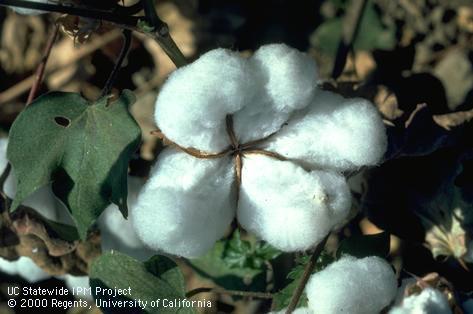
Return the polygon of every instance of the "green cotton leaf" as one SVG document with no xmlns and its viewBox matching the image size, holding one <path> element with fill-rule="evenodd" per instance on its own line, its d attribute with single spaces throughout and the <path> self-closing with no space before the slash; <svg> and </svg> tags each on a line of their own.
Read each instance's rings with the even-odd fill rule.
<svg viewBox="0 0 473 314">
<path fill-rule="evenodd" d="M 373 2 L 369 1 L 364 10 L 359 28 L 358 35 L 354 40 L 353 45 L 355 50 L 369 50 L 382 49 L 389 50 L 394 48 L 396 44 L 396 39 L 395 34 L 396 30 L 395 25 L 383 25 L 382 18 L 379 13 L 375 8 Z M 326 21 L 319 26 L 311 36 L 310 40 L 312 45 L 329 56 L 335 56 L 342 37 L 342 28 L 344 15 L 340 17 L 333 18 Z"/>
<path fill-rule="evenodd" d="M 138 147 L 141 137 L 141 130 L 127 109 L 136 100 L 131 91 L 124 91 L 118 100 L 110 103 L 105 97 L 92 104 L 76 93 L 54 92 L 41 96 L 23 111 L 14 122 L 10 132 L 10 139 L 7 153 L 18 180 L 17 192 L 10 211 L 15 210 L 25 198 L 39 188 L 52 182 L 54 192 L 66 205 L 74 218 L 81 238 L 85 238 L 89 228 L 111 202 L 115 203 L 126 217 L 127 181 L 128 164 L 132 154 Z"/>
<path fill-rule="evenodd" d="M 344 239 L 340 244 L 338 248 L 336 253 L 336 257 L 339 258 L 345 254 L 353 256 L 359 258 L 370 256 L 378 256 L 384 258 L 389 255 L 390 247 L 390 237 L 389 233 L 385 232 L 381 232 L 381 233 L 369 235 L 357 235 Z"/>
<path fill-rule="evenodd" d="M 310 255 L 305 255 L 296 260 L 297 265 L 291 270 L 287 276 L 287 278 L 292 280 L 286 287 L 274 294 L 272 309 L 274 311 L 280 311 L 288 307 L 295 290 L 299 284 L 303 274 L 306 265 L 310 259 Z M 321 254 L 318 258 L 313 272 L 314 273 L 318 272 L 322 270 L 327 266 L 334 261 L 333 257 L 324 251 L 323 250 Z M 302 307 L 307 306 L 308 301 L 307 296 L 304 291 L 296 307 Z"/>
<path fill-rule="evenodd" d="M 210 279 L 220 286 L 226 289 L 231 290 L 258 291 L 266 291 L 266 277 L 267 267 L 263 263 L 260 268 L 256 268 L 248 266 L 236 267 L 224 259 L 224 253 L 226 245 L 225 241 L 218 241 L 214 246 L 212 250 L 202 257 L 188 260 L 189 265 L 201 276 L 205 278 Z"/>
<path fill-rule="evenodd" d="M 124 254 L 115 251 L 111 251 L 104 254 L 93 261 L 90 274 L 90 283 L 94 297 L 99 304 L 104 304 L 100 308 L 105 313 L 116 313 L 118 309 L 122 312 L 130 313 L 140 309 L 146 313 L 194 313 L 193 307 L 164 307 L 163 304 L 152 306 L 151 302 L 159 299 L 162 303 L 165 298 L 166 300 L 185 300 L 185 287 L 183 275 L 176 264 L 168 258 L 163 256 L 154 256 L 144 263 L 138 261 Z M 132 294 L 113 297 L 106 295 L 101 295 L 100 289 L 115 289 L 113 288 L 129 290 Z M 106 306 L 106 303 L 100 303 L 101 300 L 106 301 L 112 300 L 117 301 L 124 301 L 126 306 Z M 132 303 L 136 300 L 140 300 L 141 303 Z"/>
<path fill-rule="evenodd" d="M 265 263 L 281 254 L 281 252 L 268 244 L 257 241 L 255 238 L 251 238 L 250 241 L 241 239 L 239 230 L 238 229 L 234 231 L 231 239 L 225 242 L 225 248 L 223 254 L 223 260 L 230 268 L 246 268 L 261 269 Z"/>
</svg>

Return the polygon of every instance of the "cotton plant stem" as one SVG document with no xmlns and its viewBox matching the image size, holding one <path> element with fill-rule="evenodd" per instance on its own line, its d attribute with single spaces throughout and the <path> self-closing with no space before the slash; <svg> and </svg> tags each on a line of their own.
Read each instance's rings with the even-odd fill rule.
<svg viewBox="0 0 473 314">
<path fill-rule="evenodd" d="M 324 248 L 328 238 L 330 234 L 328 234 L 323 240 L 323 241 L 318 244 L 305 267 L 304 272 L 300 279 L 300 281 L 293 294 L 289 305 L 286 310 L 286 314 L 290 314 L 295 310 L 304 291 L 306 285 L 315 268 L 317 260 Z"/>
<path fill-rule="evenodd" d="M 123 45 L 116 63 L 103 89 L 101 94 L 101 98 L 109 95 L 112 89 L 119 72 L 123 64 L 123 63 L 127 56 L 131 46 L 132 39 L 132 35 L 130 30 L 125 29 L 123 32 L 123 36 L 124 40 Z"/>
<path fill-rule="evenodd" d="M 171 36 L 167 24 L 160 20 L 155 11 L 153 2 L 143 2 L 143 4 L 148 6 L 147 13 L 155 12 L 152 17 L 134 16 L 120 14 L 110 11 L 100 10 L 89 8 L 62 5 L 60 4 L 38 3 L 21 0 L 1 0 L 0 6 L 8 6 L 40 10 L 48 12 L 55 12 L 60 13 L 109 22 L 121 28 L 142 33 L 152 38 L 161 46 L 164 51 L 178 68 L 187 64 L 187 60 Z M 150 24 L 151 29 L 148 29 L 142 22 Z M 149 8 L 152 4 L 153 9 Z"/>
<path fill-rule="evenodd" d="M 218 294 L 222 294 L 236 296 L 256 298 L 263 299 L 272 299 L 273 297 L 272 293 L 260 292 L 243 291 L 233 290 L 227 290 L 219 288 L 203 287 L 201 288 L 197 288 L 190 291 L 186 293 L 186 298 L 190 298 L 198 294 L 202 293 L 213 292 Z"/>
<path fill-rule="evenodd" d="M 155 4 L 154 0 L 141 0 L 143 5 L 147 21 L 154 30 L 151 32 L 147 32 L 146 34 L 152 37 L 160 46 L 176 66 L 176 67 L 180 67 L 186 65 L 187 61 L 185 57 L 175 43 L 170 34 L 168 25 L 161 20 L 156 13 Z"/>
<path fill-rule="evenodd" d="M 0 6 L 7 6 L 38 10 L 49 12 L 54 12 L 72 15 L 87 18 L 106 21 L 117 24 L 121 24 L 131 26 L 137 26 L 138 22 L 143 17 L 120 14 L 109 11 L 80 7 L 69 5 L 45 3 L 33 2 L 21 0 L 1 0 Z"/>
<path fill-rule="evenodd" d="M 52 48 L 58 36 L 59 32 L 59 25 L 55 25 L 53 31 L 50 36 L 46 45 L 45 51 L 42 59 L 40 63 L 37 68 L 35 75 L 35 80 L 28 97 L 26 105 L 28 105 L 33 101 L 36 96 L 39 89 L 43 81 L 45 71 L 48 60 L 51 53 Z"/>
</svg>

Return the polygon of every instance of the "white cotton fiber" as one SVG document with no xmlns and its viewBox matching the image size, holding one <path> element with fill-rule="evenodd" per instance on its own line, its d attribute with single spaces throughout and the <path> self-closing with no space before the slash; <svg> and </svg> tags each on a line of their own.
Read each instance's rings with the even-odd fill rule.
<svg viewBox="0 0 473 314">
<path fill-rule="evenodd" d="M 24 15 L 36 15 L 46 13 L 48 13 L 40 10 L 37 10 L 31 9 L 16 7 L 10 6 L 11 9 L 17 13 Z M 26 0 L 26 1 L 38 3 L 50 3 L 50 1 L 46 0 Z"/>
<path fill-rule="evenodd" d="M 46 219 L 65 224 L 72 225 L 74 224 L 72 217 L 66 207 L 55 197 L 50 184 L 40 188 L 27 197 L 22 203 L 22 205 L 32 208 L 39 214 Z M 4 187 L 4 192 L 9 198 L 14 199 L 17 187 L 17 181 L 14 170 L 12 168 L 5 182 Z"/>
<path fill-rule="evenodd" d="M 146 248 L 143 243 L 138 237 L 134 229 L 133 228 L 130 214 L 126 220 L 116 205 L 112 204 L 106 208 L 97 221 L 101 234 L 101 243 L 102 251 L 112 250 L 116 250 L 140 260 L 145 260 L 153 255 L 153 252 Z M 127 200 L 129 211 L 134 207 L 139 193 L 144 183 L 144 179 L 137 177 L 128 176 L 128 195 Z"/>
<path fill-rule="evenodd" d="M 217 49 L 204 54 L 194 62 L 173 72 L 162 87 L 157 99 L 155 109 L 155 118 L 157 125 L 169 139 L 184 147 L 189 147 L 208 152 L 221 152 L 230 145 L 226 129 L 225 116 L 239 110 L 251 100 L 259 87 L 248 61 L 234 52 L 224 49 Z"/>
<path fill-rule="evenodd" d="M 318 77 L 317 68 L 314 60 L 305 54 L 284 44 L 272 44 L 263 46 L 257 50 L 250 60 L 252 66 L 258 76 L 256 82 L 262 85 L 256 98 L 235 114 L 235 131 L 239 138 L 240 142 L 247 142 L 265 137 L 278 130 L 289 117 L 294 110 L 304 108 L 309 104 L 315 93 Z"/>
<path fill-rule="evenodd" d="M 74 291 L 74 296 L 77 298 L 87 300 L 93 300 L 93 298 L 92 294 L 87 292 L 89 290 L 84 290 L 86 289 L 90 289 L 90 284 L 89 282 L 90 280 L 88 276 L 75 276 L 68 274 L 64 275 L 66 276 L 61 276 L 60 279 L 63 279 L 65 284 L 69 291 Z M 82 288 L 82 290 L 78 290 L 77 288 Z"/>
<path fill-rule="evenodd" d="M 136 204 L 131 211 L 131 217 L 134 228 L 139 238 L 147 245 L 153 249 L 176 255 L 187 257 L 195 257 L 205 254 L 225 232 L 234 217 L 236 201 L 233 190 L 234 172 L 232 161 L 229 157 L 217 159 L 198 159 L 172 149 L 166 149 L 161 153 L 148 181 L 139 196 Z"/>
<path fill-rule="evenodd" d="M 265 73 L 264 89 L 271 99 L 273 106 L 276 110 L 287 112 L 292 110 L 305 108 L 313 97 L 315 92 L 318 78 L 317 68 L 314 59 L 303 53 L 284 44 L 272 44 L 260 47 L 252 57 L 252 61 L 261 72 Z"/>
<path fill-rule="evenodd" d="M 346 99 L 339 95 L 326 91 L 317 93 L 309 107 L 297 113 L 289 120 L 287 125 L 275 136 L 271 140 L 266 147 L 269 151 L 274 151 L 286 157 L 297 160 L 311 167 L 318 168 L 330 168 L 338 170 L 353 170 L 365 165 L 375 165 L 380 161 L 387 147 L 387 141 L 383 122 L 375 106 L 368 101 L 360 98 Z"/>
<path fill-rule="evenodd" d="M 3 174 L 8 164 L 7 153 L 8 139 L 6 138 L 0 138 L 0 176 Z"/>
<path fill-rule="evenodd" d="M 277 248 L 284 251 L 292 251 L 305 250 L 315 246 L 336 226 L 343 222 L 349 212 L 351 199 L 349 189 L 343 177 L 332 172 L 318 171 L 308 172 L 291 162 L 278 160 L 266 156 L 256 155 L 251 155 L 243 157 L 242 182 L 240 192 L 237 215 L 239 223 L 247 230 L 253 233 Z"/>
<path fill-rule="evenodd" d="M 388 306 L 396 295 L 397 285 L 396 277 L 390 265 L 383 259 L 376 257 L 369 257 L 358 259 L 350 256 L 346 256 L 328 266 L 323 270 L 311 276 L 306 287 L 306 291 L 309 302 L 309 308 L 318 314 L 335 314 L 339 313 L 362 314 L 378 314 L 384 308 Z"/>
<path fill-rule="evenodd" d="M 388 314 L 447 314 L 452 313 L 447 300 L 443 294 L 439 291 L 435 289 L 429 288 L 425 288 L 420 294 L 416 295 L 412 295 L 404 299 L 401 306 L 393 308 Z"/>
<path fill-rule="evenodd" d="M 292 313 L 293 314 L 315 314 L 314 312 L 307 307 L 298 307 L 300 308 L 296 308 Z M 275 311 L 268 313 L 271 314 L 285 314 L 287 310 L 287 308 L 284 309 L 280 311 Z"/>
<path fill-rule="evenodd" d="M 44 271 L 33 262 L 33 260 L 28 257 L 22 256 L 20 258 L 14 261 L 9 261 L 0 257 L 0 271 L 12 276 L 17 275 L 21 277 L 30 283 L 35 283 L 51 277 L 49 274 Z"/>
</svg>

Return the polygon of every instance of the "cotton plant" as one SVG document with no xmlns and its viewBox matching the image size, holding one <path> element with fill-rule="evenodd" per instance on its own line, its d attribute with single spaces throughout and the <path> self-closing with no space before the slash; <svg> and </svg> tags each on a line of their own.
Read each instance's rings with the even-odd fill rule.
<svg viewBox="0 0 473 314">
<path fill-rule="evenodd" d="M 350 207 L 350 192 L 342 172 L 356 170 L 363 166 L 377 165 L 386 149 L 386 135 L 380 115 L 371 103 L 363 99 L 346 99 L 339 95 L 319 89 L 317 67 L 312 58 L 283 44 L 264 45 L 250 58 L 244 58 L 235 52 L 224 49 L 211 50 L 191 64 L 174 71 L 163 86 L 156 101 L 155 118 L 161 138 L 170 146 L 161 153 L 131 213 L 134 228 L 142 241 L 155 250 L 186 257 L 195 257 L 205 254 L 225 232 L 235 216 L 242 227 L 279 249 L 288 252 L 306 250 L 314 247 L 332 230 L 346 222 Z"/>
<path fill-rule="evenodd" d="M 415 294 L 405 298 L 399 306 L 395 307 L 389 311 L 389 314 L 447 314 L 452 313 L 447 299 L 443 293 L 438 290 L 429 287 L 425 289 L 419 294 Z"/>
</svg>

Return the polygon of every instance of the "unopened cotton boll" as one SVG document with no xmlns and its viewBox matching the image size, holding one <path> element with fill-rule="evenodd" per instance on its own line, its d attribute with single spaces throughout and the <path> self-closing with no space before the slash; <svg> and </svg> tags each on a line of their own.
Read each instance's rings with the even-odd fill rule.
<svg viewBox="0 0 473 314">
<path fill-rule="evenodd" d="M 238 54 L 226 49 L 217 49 L 206 53 L 194 62 L 173 72 L 163 86 L 157 98 L 155 109 L 155 119 L 158 126 L 168 138 L 182 146 L 209 152 L 220 152 L 229 146 L 229 140 L 226 131 L 225 117 L 239 110 L 253 98 L 253 94 L 258 90 L 251 67 L 246 59 L 241 58 Z"/>
<path fill-rule="evenodd" d="M 273 44 L 260 47 L 250 59 L 251 64 L 258 76 L 254 86 L 261 85 L 257 98 L 234 115 L 235 132 L 242 143 L 263 138 L 277 131 L 287 120 L 294 110 L 306 107 L 310 102 L 316 91 L 316 83 L 318 79 L 317 67 L 314 60 L 307 55 L 284 44 Z"/>
<path fill-rule="evenodd" d="M 195 257 L 205 254 L 224 234 L 235 214 L 236 198 L 232 190 L 234 175 L 232 163 L 230 158 L 213 159 L 198 159 L 173 149 L 166 149 L 160 154 L 156 165 L 130 213 L 134 228 L 139 238 L 148 246 L 153 249 L 185 257 Z"/>
<path fill-rule="evenodd" d="M 375 165 L 380 161 L 387 147 L 387 140 L 382 120 L 376 108 L 368 101 L 360 98 L 346 99 L 339 95 L 326 91 L 317 93 L 312 103 L 305 109 L 299 112 L 290 119 L 280 132 L 271 138 L 266 147 L 269 151 L 274 151 L 288 158 L 296 160 L 311 167 L 319 167 L 335 169 L 340 171 L 357 169 L 362 166 Z"/>
<path fill-rule="evenodd" d="M 105 209 L 98 220 L 98 225 L 101 232 L 101 243 L 102 251 L 112 250 L 116 250 L 140 260 L 145 260 L 155 254 L 146 248 L 142 241 L 137 236 L 132 224 L 130 214 L 127 220 L 124 218 L 121 212 L 115 204 L 112 204 Z M 127 199 L 128 207 L 130 211 L 134 206 L 139 193 L 145 181 L 141 178 L 128 176 L 128 194 Z"/>
<path fill-rule="evenodd" d="M 349 189 L 343 177 L 337 174 L 323 171 L 316 171 L 308 172 L 291 162 L 275 160 L 266 156 L 250 155 L 243 158 L 242 180 L 237 213 L 238 220 L 245 229 L 255 234 L 277 248 L 286 251 L 306 250 L 315 246 L 336 226 L 346 218 L 349 212 L 351 199 Z"/>
<path fill-rule="evenodd" d="M 384 308 L 388 306 L 396 295 L 397 285 L 396 277 L 390 265 L 384 260 L 378 257 L 369 257 L 358 259 L 350 256 L 346 256 L 328 266 L 323 270 L 311 276 L 306 287 L 306 291 L 309 302 L 309 308 L 318 314 L 335 314 L 339 313 L 362 314 L 378 314 Z"/>
<path fill-rule="evenodd" d="M 14 261 L 9 261 L 0 257 L 0 271 L 12 276 L 17 275 L 21 277 L 30 283 L 35 283 L 52 277 L 35 264 L 31 258 L 22 256 Z"/>
<path fill-rule="evenodd" d="M 431 288 L 425 288 L 420 294 L 416 295 L 412 295 L 404 299 L 401 306 L 393 308 L 388 314 L 447 314 L 452 313 L 447 300 L 445 296 L 439 291 L 435 289 Z"/>
<path fill-rule="evenodd" d="M 36 15 L 46 13 L 48 13 L 40 10 L 38 10 L 10 6 L 11 9 L 17 13 L 24 15 Z M 37 3 L 50 3 L 50 1 L 46 0 L 28 0 L 26 1 Z"/>
</svg>

